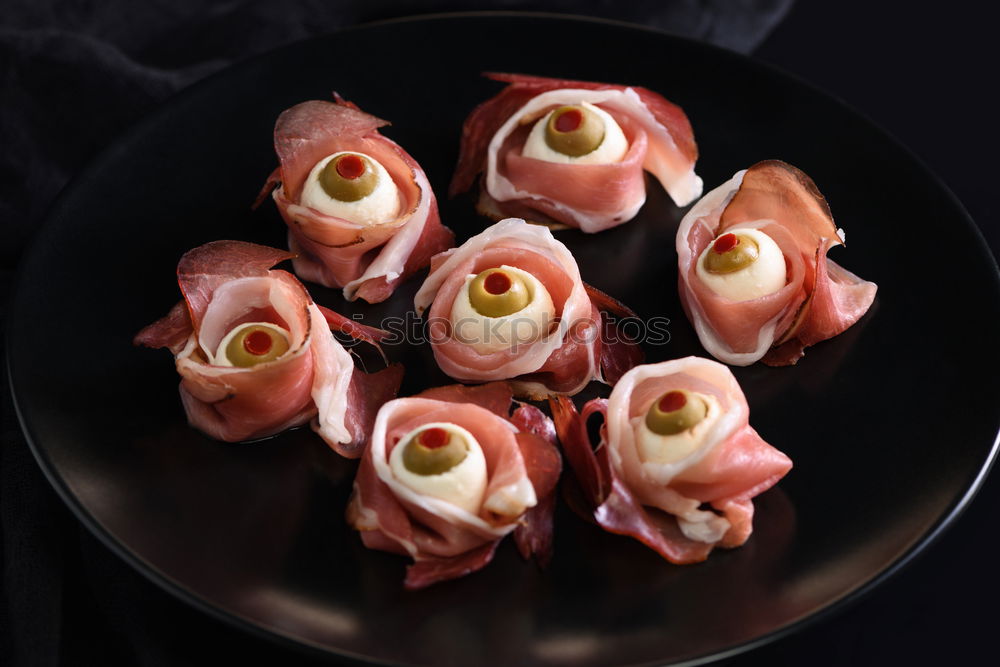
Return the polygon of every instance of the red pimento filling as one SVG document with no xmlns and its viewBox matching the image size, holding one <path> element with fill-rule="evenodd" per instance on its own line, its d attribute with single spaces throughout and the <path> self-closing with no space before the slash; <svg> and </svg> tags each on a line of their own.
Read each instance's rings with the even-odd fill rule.
<svg viewBox="0 0 1000 667">
<path fill-rule="evenodd" d="M 433 427 L 425 430 L 420 433 L 417 438 L 418 444 L 428 449 L 435 449 L 443 447 L 449 443 L 450 435 L 448 431 L 439 427 Z"/>
<path fill-rule="evenodd" d="M 564 133 L 575 131 L 583 124 L 583 113 L 578 109 L 569 109 L 558 116 L 555 120 L 554 126 L 557 131 Z"/>
<path fill-rule="evenodd" d="M 657 405 L 659 412 L 668 413 L 676 411 L 684 407 L 687 403 L 687 399 L 684 393 L 680 391 L 671 391 L 662 396 Z"/>
<path fill-rule="evenodd" d="M 713 251 L 719 254 L 727 252 L 737 246 L 740 242 L 738 237 L 732 233 L 727 233 L 717 239 L 716 240 L 713 245 Z"/>
<path fill-rule="evenodd" d="M 359 178 L 365 171 L 365 164 L 360 156 L 353 154 L 348 154 L 337 159 L 336 170 L 343 179 L 352 180 Z"/>
<path fill-rule="evenodd" d="M 485 279 L 483 285 L 484 289 L 491 295 L 498 295 L 503 294 L 510 290 L 512 283 L 506 273 L 499 271 L 489 274 Z"/>
<path fill-rule="evenodd" d="M 267 354 L 271 349 L 273 345 L 273 341 L 271 335 L 265 331 L 257 330 L 252 332 L 244 338 L 243 345 L 244 349 L 250 354 L 257 356 L 261 356 Z"/>
</svg>

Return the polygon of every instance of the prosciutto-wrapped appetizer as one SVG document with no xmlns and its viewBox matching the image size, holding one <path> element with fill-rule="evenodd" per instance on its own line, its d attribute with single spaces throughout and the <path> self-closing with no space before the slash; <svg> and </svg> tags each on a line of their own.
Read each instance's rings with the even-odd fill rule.
<svg viewBox="0 0 1000 667">
<path fill-rule="evenodd" d="M 141 330 L 133 342 L 138 345 L 168 348 L 174 353 L 183 405 L 191 424 L 211 437 L 231 442 L 262 438 L 311 421 L 313 429 L 337 452 L 349 458 L 359 458 L 379 406 L 396 396 L 403 370 L 396 365 L 370 375 L 356 369 L 351 354 L 332 336 L 331 328 L 373 344 L 383 332 L 363 326 L 315 304 L 302 284 L 290 273 L 269 268 L 293 256 L 288 252 L 241 241 L 216 241 L 196 248 L 183 255 L 176 271 L 183 298 L 167 316 Z"/>
<path fill-rule="evenodd" d="M 491 218 L 522 217 L 533 221 L 561 223 L 591 233 L 626 223 L 636 215 L 646 199 L 644 171 L 652 173 L 678 206 L 685 206 L 702 194 L 702 180 L 693 172 L 698 153 L 690 124 L 681 108 L 646 88 L 510 74 L 487 73 L 487 77 L 510 84 L 495 97 L 477 106 L 464 123 L 458 164 L 450 188 L 451 196 L 471 188 L 478 173 L 483 172 L 478 210 Z"/>
<path fill-rule="evenodd" d="M 611 324 L 602 320 L 601 310 L 628 317 L 635 313 L 601 292 L 584 284 L 572 254 L 547 228 L 508 218 L 490 227 L 461 246 L 434 257 L 428 277 L 414 298 L 418 314 L 427 313 L 429 336 L 437 363 L 446 374 L 462 382 L 476 383 L 512 379 L 516 395 L 540 400 L 552 393 L 576 394 L 593 379 L 612 382 L 643 358 L 638 346 L 620 337 L 609 336 Z"/>
<path fill-rule="evenodd" d="M 384 301 L 405 278 L 428 264 L 431 256 L 454 245 L 454 234 L 440 223 L 436 199 L 424 171 L 408 153 L 377 130 L 388 122 L 358 110 L 357 106 L 338 97 L 336 102 L 306 101 L 283 112 L 276 122 L 273 144 L 281 164 L 267 181 L 258 202 L 270 192 L 289 229 L 289 249 L 298 255 L 292 262 L 298 277 L 330 287 L 342 287 L 347 300 L 360 298 L 371 303 Z"/>
<path fill-rule="evenodd" d="M 500 540 L 511 532 L 523 557 L 534 555 L 541 565 L 546 565 L 552 553 L 553 492 L 562 467 L 552 422 L 533 406 L 521 405 L 511 413 L 512 393 L 508 384 L 499 382 L 473 387 L 458 385 L 431 389 L 413 397 L 388 401 L 378 413 L 371 440 L 359 467 L 347 513 L 348 522 L 359 531 L 366 547 L 410 556 L 415 562 L 406 569 L 405 588 L 416 589 L 474 572 L 489 563 Z"/>
<path fill-rule="evenodd" d="M 580 489 L 573 508 L 611 532 L 635 537 L 673 563 L 682 564 L 704 561 L 715 546 L 730 548 L 744 544 L 752 532 L 753 498 L 772 486 L 793 467 L 788 457 L 765 442 L 748 423 L 748 408 L 744 395 L 729 369 L 720 363 L 694 356 L 635 368 L 624 375 L 606 399 L 594 399 L 578 414 L 572 402 L 563 396 L 549 399 L 559 437 Z M 587 431 L 587 419 L 596 412 L 604 415 L 600 445 L 594 450 Z"/>
<path fill-rule="evenodd" d="M 735 174 L 733 178 L 704 196 L 681 221 L 676 239 L 679 268 L 679 287 L 682 303 L 705 349 L 716 358 L 731 365 L 745 366 L 760 360 L 771 366 L 793 365 L 804 355 L 804 348 L 842 333 L 869 310 L 878 286 L 855 275 L 827 258 L 829 248 L 844 243 L 844 232 L 835 226 L 829 207 L 811 179 L 794 166 L 770 159 Z"/>
</svg>

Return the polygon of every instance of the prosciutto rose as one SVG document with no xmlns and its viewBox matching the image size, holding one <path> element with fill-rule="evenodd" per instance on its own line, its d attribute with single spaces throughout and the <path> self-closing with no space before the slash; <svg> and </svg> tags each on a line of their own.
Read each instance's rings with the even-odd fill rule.
<svg viewBox="0 0 1000 667">
<path fill-rule="evenodd" d="M 562 396 L 551 399 L 553 415 L 565 456 L 572 467 L 580 492 L 574 501 L 575 509 L 610 532 L 635 537 L 673 563 L 684 564 L 704 561 L 715 546 L 730 548 L 744 544 L 752 532 L 753 498 L 772 486 L 793 467 L 788 457 L 765 442 L 748 423 L 748 407 L 741 389 L 727 366 L 704 358 L 691 357 L 634 368 L 623 376 L 607 399 L 592 399 L 579 414 L 570 400 Z M 587 419 L 596 412 L 604 416 L 600 444 L 595 451 L 587 432 Z"/>
<path fill-rule="evenodd" d="M 377 130 L 389 123 L 359 110 L 357 106 L 338 97 L 336 102 L 308 101 L 288 109 L 279 116 L 274 131 L 274 146 L 281 164 L 267 181 L 258 202 L 270 192 L 289 229 L 289 249 L 298 256 L 292 262 L 298 277 L 330 287 L 342 287 L 347 300 L 360 298 L 371 303 L 384 301 L 405 278 L 428 264 L 431 256 L 454 245 L 453 233 L 441 225 L 435 196 L 420 165 L 404 150 Z"/>
<path fill-rule="evenodd" d="M 643 358 L 638 346 L 618 335 L 609 317 L 602 318 L 601 310 L 628 317 L 635 315 L 628 308 L 583 283 L 574 257 L 546 228 L 509 218 L 493 225 L 461 246 L 434 257 L 429 275 L 415 297 L 416 312 L 427 315 L 429 335 L 436 361 L 447 375 L 463 382 L 476 383 L 512 379 L 516 395 L 540 399 L 552 393 L 575 394 L 593 379 L 612 382 Z"/>
<path fill-rule="evenodd" d="M 781 161 L 769 160 L 736 173 L 733 178 L 706 195 L 689 211 L 679 226 L 676 243 L 679 263 L 679 287 L 682 303 L 705 349 L 719 360 L 742 367 L 760 360 L 771 366 L 792 365 L 804 355 L 804 348 L 843 332 L 865 314 L 873 302 L 878 286 L 862 279 L 827 258 L 828 249 L 844 243 L 844 232 L 836 227 L 828 205 L 811 179 L 798 169 Z"/>
<path fill-rule="evenodd" d="M 636 215 L 646 199 L 644 171 L 652 173 L 678 206 L 685 206 L 702 194 L 702 180 L 693 172 L 698 153 L 690 124 L 681 108 L 646 88 L 510 74 L 487 73 L 486 77 L 509 84 L 498 95 L 476 107 L 463 124 L 459 161 L 450 188 L 451 196 L 471 188 L 479 172 L 483 173 L 478 209 L 492 218 L 521 217 L 535 221 L 563 223 L 591 234 L 626 222 Z"/>
<path fill-rule="evenodd" d="M 431 389 L 413 397 L 388 401 L 377 414 L 371 441 L 359 467 L 347 513 L 348 522 L 360 532 L 365 546 L 411 557 L 415 562 L 406 569 L 405 588 L 417 589 L 474 572 L 489 563 L 500 540 L 511 532 L 523 557 L 533 556 L 544 566 L 551 556 L 554 489 L 562 467 L 552 422 L 536 407 L 521 404 L 511 414 L 512 390 L 506 383 L 492 383 L 475 387 L 457 385 Z"/>
<path fill-rule="evenodd" d="M 360 325 L 314 303 L 301 283 L 289 273 L 269 268 L 293 256 L 284 251 L 239 241 L 217 241 L 196 248 L 183 255 L 176 270 L 183 299 L 162 319 L 144 328 L 135 338 L 135 344 L 172 350 L 181 379 L 180 394 L 190 424 L 214 438 L 231 442 L 259 439 L 311 421 L 313 429 L 337 452 L 352 459 L 360 456 L 377 409 L 397 393 L 403 370 L 397 365 L 370 375 L 356 369 L 350 354 L 332 335 L 331 328 L 373 344 L 382 332 Z"/>
</svg>

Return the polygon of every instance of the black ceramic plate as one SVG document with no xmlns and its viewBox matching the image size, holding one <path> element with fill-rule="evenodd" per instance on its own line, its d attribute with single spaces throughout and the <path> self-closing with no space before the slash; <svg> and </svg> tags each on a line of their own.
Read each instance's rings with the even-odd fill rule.
<svg viewBox="0 0 1000 667">
<path fill-rule="evenodd" d="M 187 91 L 124 136 L 87 170 L 58 202 L 23 268 L 9 334 L 10 380 L 25 430 L 43 469 L 81 519 L 136 568 L 178 596 L 237 625 L 341 655 L 391 662 L 454 664 L 566 664 L 667 662 L 723 654 L 778 635 L 870 587 L 934 537 L 967 503 L 992 459 L 998 424 L 998 386 L 977 381 L 1000 375 L 994 348 L 1000 337 L 1000 292 L 995 265 L 961 206 L 910 154 L 857 114 L 809 86 L 734 54 L 645 30 L 600 22 L 481 14 L 372 25 L 290 47 L 246 63 Z M 555 558 L 547 572 L 521 561 L 509 543 L 483 572 L 412 594 L 402 591 L 403 558 L 365 550 L 342 518 L 355 464 L 339 459 L 306 428 L 248 446 L 215 442 L 186 426 L 169 353 L 131 347 L 134 332 L 165 313 L 179 297 L 173 275 L 179 255 L 198 244 L 226 237 L 281 245 L 284 229 L 270 203 L 255 213 L 248 208 L 275 162 L 269 138 L 278 112 L 302 100 L 328 98 L 333 89 L 394 124 L 385 131 L 421 161 L 438 193 L 444 193 L 456 157 L 460 123 L 473 106 L 499 89 L 478 75 L 487 69 L 645 85 L 682 105 L 692 120 L 702 153 L 697 167 L 709 189 L 758 159 L 781 158 L 809 172 L 828 199 L 850 242 L 831 256 L 880 286 L 877 302 L 863 320 L 839 338 L 813 347 L 796 367 L 737 369 L 758 432 L 796 461 L 790 476 L 758 499 L 754 534 L 745 546 L 695 566 L 674 567 L 632 540 L 606 534 L 561 508 L 557 517 Z M 671 342 L 646 349 L 650 361 L 703 353 L 677 302 L 673 237 L 682 214 L 654 184 L 638 219 L 602 235 L 557 234 L 575 251 L 585 279 L 630 304 L 644 317 L 669 317 Z M 314 288 L 316 301 L 376 323 L 409 310 L 417 280 L 379 307 L 344 303 L 335 291 Z M 425 348 L 398 346 L 389 352 L 408 366 L 404 393 L 446 382 Z M 463 240 L 483 227 L 467 196 L 443 203 L 443 218 Z"/>
</svg>

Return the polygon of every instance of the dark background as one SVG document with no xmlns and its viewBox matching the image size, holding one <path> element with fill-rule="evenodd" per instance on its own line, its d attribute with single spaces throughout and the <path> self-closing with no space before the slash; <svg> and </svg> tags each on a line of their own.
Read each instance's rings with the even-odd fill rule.
<svg viewBox="0 0 1000 667">
<path fill-rule="evenodd" d="M 0 303 L 6 303 L 16 263 L 60 187 L 119 132 L 178 89 L 249 54 L 355 22 L 427 9 L 427 5 L 396 1 L 360 10 L 349 4 L 310 2 L 290 3 L 232 2 L 192 11 L 194 3 L 133 3 L 14 2 L 0 24 L 0 224 Z M 992 103 L 997 52 L 993 27 L 976 3 L 953 3 L 931 10 L 904 3 L 847 2 L 637 2 L 622 10 L 611 3 L 500 3 L 498 7 L 570 10 L 643 22 L 750 53 L 832 93 L 885 128 L 924 161 L 962 201 L 997 255 L 1000 243 L 993 193 L 996 111 Z M 326 664 L 317 659 L 251 636 L 201 614 L 145 580 L 84 530 L 48 485 L 25 446 L 5 392 L 0 491 L 3 581 L 0 614 L 0 665 L 82 664 L 207 665 L 219 662 L 257 664 Z M 1000 578 L 995 569 L 1000 486 L 993 475 L 956 525 L 917 559 L 864 598 L 789 637 L 727 661 L 726 665 L 863 665 L 979 661 L 992 652 Z M 436 4 L 435 10 L 468 7 L 469 3 Z M 975 326 L 975 313 L 957 326 Z M 906 248 L 906 228 L 900 228 L 901 247 Z"/>
</svg>

